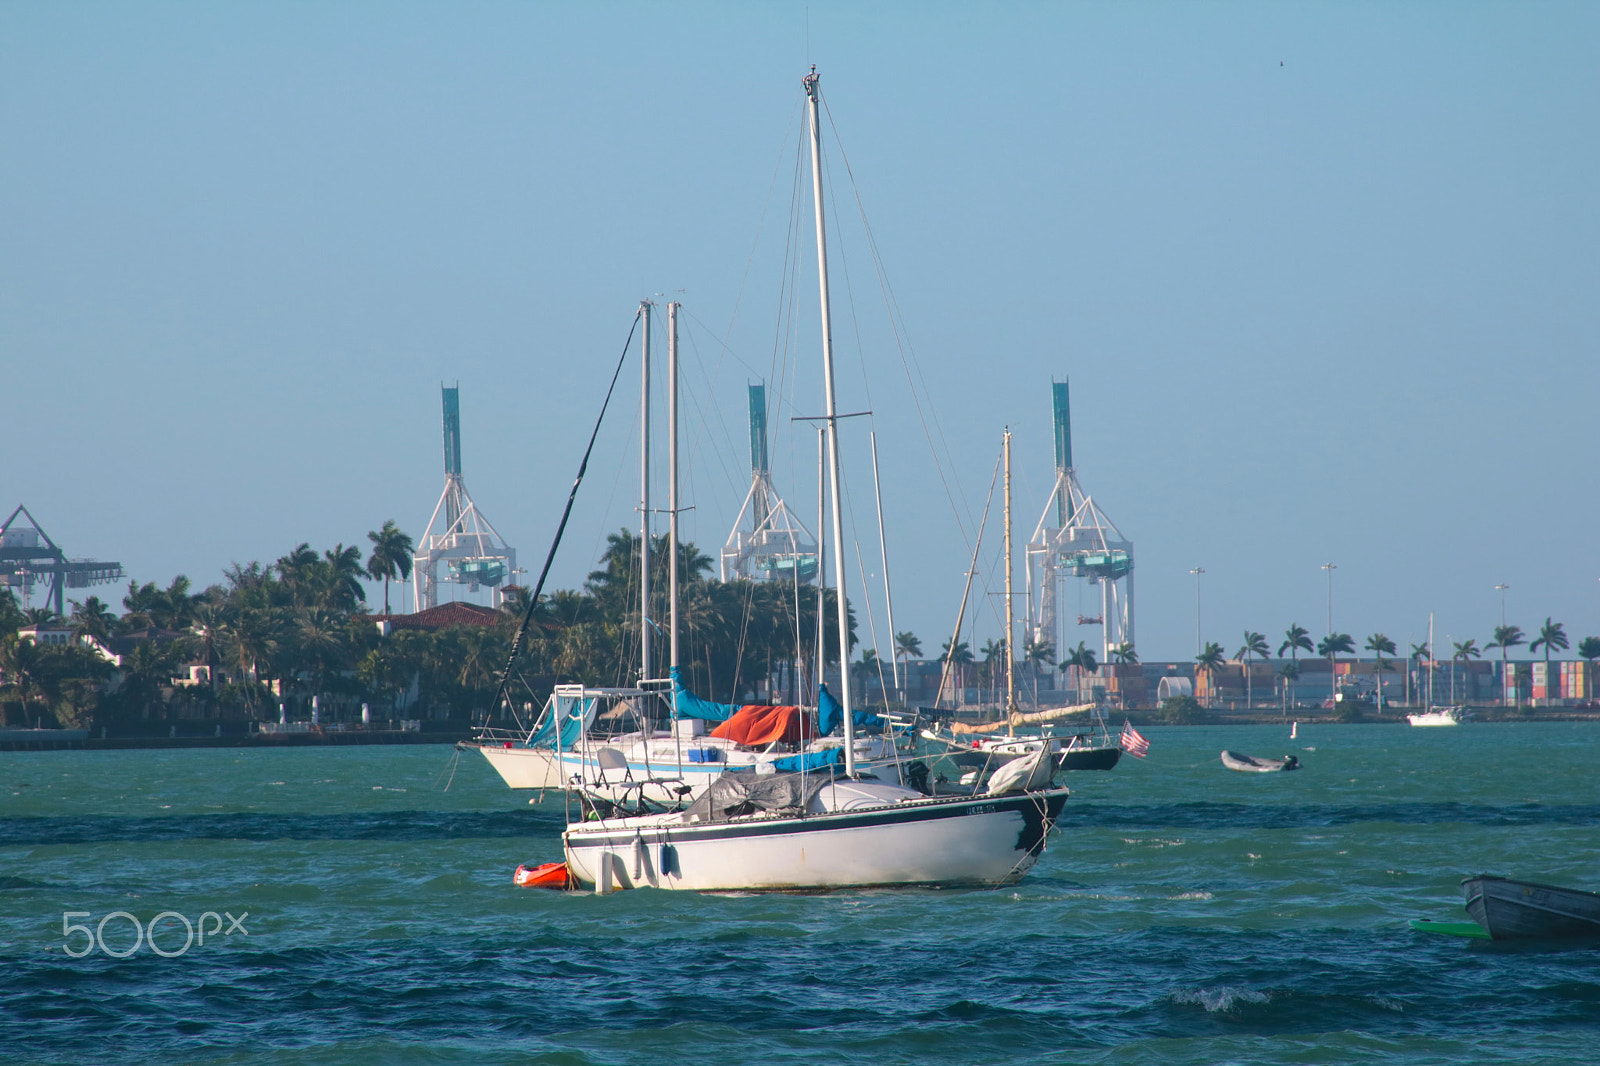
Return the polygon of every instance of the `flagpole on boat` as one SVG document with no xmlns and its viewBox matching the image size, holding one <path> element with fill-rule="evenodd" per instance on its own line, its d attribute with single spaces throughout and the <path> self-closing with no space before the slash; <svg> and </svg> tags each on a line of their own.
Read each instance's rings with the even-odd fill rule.
<svg viewBox="0 0 1600 1066">
<path fill-rule="evenodd" d="M 840 701 L 843 713 L 845 773 L 852 778 L 856 774 L 852 704 L 848 664 L 849 651 L 846 589 L 847 585 L 843 551 L 838 429 L 835 389 L 821 156 L 818 76 L 814 69 L 802 80 L 808 99 L 821 318 L 829 479 L 835 570 L 836 607 L 840 661 Z"/>
</svg>

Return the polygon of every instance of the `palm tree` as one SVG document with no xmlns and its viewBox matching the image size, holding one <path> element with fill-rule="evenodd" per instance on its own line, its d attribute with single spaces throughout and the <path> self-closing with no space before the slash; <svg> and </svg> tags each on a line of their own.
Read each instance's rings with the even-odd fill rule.
<svg viewBox="0 0 1600 1066">
<path fill-rule="evenodd" d="M 1208 684 L 1208 690 L 1214 693 L 1216 689 L 1215 680 L 1216 673 L 1226 663 L 1225 653 L 1221 645 L 1215 642 L 1207 642 L 1204 648 L 1196 658 L 1196 671 L 1206 673 Z"/>
<path fill-rule="evenodd" d="M 954 678 L 959 689 L 965 690 L 965 666 L 975 661 L 974 657 L 967 642 L 954 642 L 946 641 L 942 646 L 942 660 L 945 664 L 945 669 L 948 675 Z"/>
<path fill-rule="evenodd" d="M 89 636 L 103 642 L 109 639 L 117 621 L 116 615 L 110 611 L 109 607 L 96 596 L 89 596 L 81 603 L 72 600 L 73 611 L 72 616 L 74 633 L 79 637 Z"/>
<path fill-rule="evenodd" d="M 1410 690 L 1412 672 L 1416 671 L 1418 691 L 1416 697 L 1420 701 L 1421 693 L 1421 664 L 1426 659 L 1429 663 L 1430 676 L 1432 672 L 1431 648 L 1427 642 L 1421 643 L 1412 643 L 1409 658 L 1411 665 L 1406 674 L 1405 681 L 1407 686 L 1405 698 L 1408 704 L 1414 702 Z"/>
<path fill-rule="evenodd" d="M 1140 660 L 1134 644 L 1130 642 L 1122 642 L 1112 648 L 1110 652 L 1110 658 L 1119 664 L 1128 665 L 1138 664 Z"/>
<path fill-rule="evenodd" d="M 1340 653 L 1355 654 L 1355 645 L 1352 637 L 1348 634 L 1332 633 L 1318 643 L 1315 650 L 1319 654 L 1327 657 L 1330 664 L 1330 697 L 1337 701 L 1338 689 L 1336 667 L 1336 656 Z"/>
<path fill-rule="evenodd" d="M 984 645 L 981 650 L 983 657 L 983 674 L 987 677 L 993 698 L 998 699 L 998 686 L 999 676 L 1003 668 L 1006 650 L 1004 641 L 990 638 Z"/>
<path fill-rule="evenodd" d="M 1502 704 L 1508 664 L 1507 654 L 1509 649 L 1526 643 L 1523 632 L 1517 625 L 1501 625 L 1494 628 L 1494 640 L 1486 646 L 1486 650 L 1500 649 L 1502 653 Z M 1514 700 L 1520 708 L 1520 685 L 1514 688 Z"/>
<path fill-rule="evenodd" d="M 1285 632 L 1285 639 L 1279 646 L 1277 650 L 1278 657 L 1282 658 L 1285 651 L 1289 652 L 1292 660 L 1297 664 L 1298 650 L 1304 650 L 1311 653 L 1314 649 L 1308 630 L 1296 624 L 1292 624 Z"/>
<path fill-rule="evenodd" d="M 366 572 L 372 579 L 384 581 L 384 614 L 390 614 L 389 589 L 390 580 L 405 580 L 411 575 L 414 543 L 411 537 L 399 529 L 393 519 L 385 521 L 380 530 L 370 531 L 367 535 L 373 546 L 366 565 Z"/>
<path fill-rule="evenodd" d="M 863 649 L 860 659 L 854 664 L 857 680 L 858 689 L 861 693 L 864 701 L 867 680 L 874 674 L 881 675 L 883 665 L 875 649 Z"/>
<path fill-rule="evenodd" d="M 1586 675 L 1592 675 L 1595 660 L 1600 659 L 1600 637 L 1589 636 L 1582 639 L 1577 646 L 1577 654 L 1587 663 Z M 1592 700 L 1593 696 L 1590 676 L 1585 676 L 1584 695 Z"/>
<path fill-rule="evenodd" d="M 1549 707 L 1552 682 L 1549 670 L 1551 648 L 1566 651 L 1569 647 L 1569 639 L 1565 633 L 1563 623 L 1554 623 L 1548 615 L 1538 635 L 1529 645 L 1530 652 L 1538 652 L 1543 647 L 1546 670 L 1545 675 L 1546 706 Z"/>
<path fill-rule="evenodd" d="M 920 659 L 924 653 L 919 639 L 911 630 L 895 634 L 895 655 L 902 660 L 907 660 L 915 658 Z"/>
<path fill-rule="evenodd" d="M 1374 652 L 1375 658 L 1375 683 L 1378 713 L 1382 712 L 1383 703 L 1382 692 L 1382 673 L 1391 668 L 1389 662 L 1384 658 L 1385 654 L 1395 654 L 1397 650 L 1396 643 L 1384 634 L 1376 633 L 1369 636 L 1364 646 L 1366 650 Z"/>
<path fill-rule="evenodd" d="M 31 692 L 39 695 L 42 649 L 34 640 L 21 639 L 13 631 L 0 640 L 0 678 L 4 678 L 0 690 L 7 688 L 15 691 L 21 703 L 24 720 L 24 725 L 28 724 L 28 697 Z M 0 722 L 4 722 L 4 707 L 0 704 Z"/>
<path fill-rule="evenodd" d="M 1246 705 L 1247 711 L 1252 704 L 1253 694 L 1250 664 L 1254 657 L 1266 658 L 1271 651 L 1263 633 L 1246 630 L 1244 634 L 1244 642 L 1235 657 L 1245 661 L 1245 677 L 1247 685 L 1247 696 Z"/>
<path fill-rule="evenodd" d="M 1452 666 L 1451 675 L 1451 704 L 1455 703 L 1456 690 L 1455 679 L 1455 662 L 1466 662 L 1481 657 L 1481 650 L 1477 647 L 1475 639 L 1469 639 L 1463 642 L 1453 642 Z"/>
<path fill-rule="evenodd" d="M 1041 639 L 1032 639 L 1025 644 L 1023 661 L 1030 671 L 1033 683 L 1034 705 L 1038 706 L 1038 682 L 1039 676 L 1044 666 L 1053 666 L 1055 662 L 1055 653 L 1052 641 Z"/>
<path fill-rule="evenodd" d="M 1060 665 L 1061 670 L 1077 670 L 1074 675 L 1075 681 L 1080 682 L 1084 673 L 1093 674 L 1097 671 L 1099 666 L 1094 651 L 1086 646 L 1085 642 L 1080 641 L 1079 645 L 1069 651 L 1068 657 Z"/>
<path fill-rule="evenodd" d="M 1291 701 L 1293 682 L 1300 676 L 1296 660 L 1281 664 L 1277 674 L 1283 679 L 1283 698 L 1282 713 L 1286 718 L 1287 703 Z"/>
<path fill-rule="evenodd" d="M 365 599 L 365 591 L 360 578 L 367 572 L 362 564 L 359 547 L 352 545 L 347 547 L 341 543 L 333 549 L 324 551 L 324 565 L 318 568 L 317 583 L 320 587 L 322 605 L 331 609 L 348 612 Z"/>
</svg>

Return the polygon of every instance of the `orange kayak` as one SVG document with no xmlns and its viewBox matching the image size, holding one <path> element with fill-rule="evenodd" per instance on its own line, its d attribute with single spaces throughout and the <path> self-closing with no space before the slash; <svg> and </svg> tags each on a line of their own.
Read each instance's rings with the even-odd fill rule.
<svg viewBox="0 0 1600 1066">
<path fill-rule="evenodd" d="M 514 874 L 514 884 L 520 887 L 548 888 L 560 890 L 575 887 L 566 863 L 541 863 L 535 866 L 519 865 Z"/>
</svg>

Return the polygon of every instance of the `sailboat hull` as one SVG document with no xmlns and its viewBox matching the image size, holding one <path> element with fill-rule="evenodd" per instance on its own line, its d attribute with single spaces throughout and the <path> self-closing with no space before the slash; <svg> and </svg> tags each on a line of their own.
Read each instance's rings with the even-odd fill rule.
<svg viewBox="0 0 1600 1066">
<path fill-rule="evenodd" d="M 562 787 L 563 769 L 556 753 L 548 748 L 512 747 L 463 742 L 460 747 L 472 747 L 479 751 L 511 789 L 557 789 Z"/>
<path fill-rule="evenodd" d="M 701 749 L 716 752 L 715 760 L 674 765 L 669 756 L 658 752 L 655 762 L 626 758 L 627 767 L 602 768 L 597 754 L 605 745 L 591 745 L 579 750 L 557 752 L 549 748 L 462 741 L 458 747 L 477 749 L 511 789 L 578 789 L 614 801 L 640 796 L 650 801 L 671 805 L 698 797 L 729 767 L 749 768 L 784 756 L 742 751 L 733 747 Z M 891 783 L 900 783 L 900 766 L 891 743 L 875 739 L 857 743 L 857 760 L 863 770 Z"/>
<path fill-rule="evenodd" d="M 680 817 L 634 818 L 571 825 L 563 836 L 566 861 L 579 882 L 600 891 L 639 886 L 694 891 L 821 892 L 852 888 L 927 886 L 932 887 L 998 886 L 1016 882 L 1035 864 L 1067 798 L 1066 788 L 1000 796 L 916 801 L 885 807 L 793 816 L 755 817 L 722 822 L 685 824 Z"/>
</svg>

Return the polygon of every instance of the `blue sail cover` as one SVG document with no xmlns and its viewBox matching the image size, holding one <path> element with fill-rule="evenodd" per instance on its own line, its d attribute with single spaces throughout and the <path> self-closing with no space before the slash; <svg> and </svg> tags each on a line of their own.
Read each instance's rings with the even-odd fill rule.
<svg viewBox="0 0 1600 1066">
<path fill-rule="evenodd" d="M 740 705 L 716 703 L 702 699 L 690 692 L 683 684 L 681 668 L 673 667 L 670 672 L 673 690 L 673 712 L 675 718 L 695 718 L 716 722 L 725 721 L 742 708 Z"/>
<path fill-rule="evenodd" d="M 578 700 L 551 695 L 552 713 L 545 714 L 542 724 L 527 742 L 527 747 L 556 749 L 555 732 L 555 722 L 561 721 L 560 749 L 570 751 L 582 736 L 595 711 L 596 697 Z"/>
<path fill-rule="evenodd" d="M 813 772 L 842 765 L 844 752 L 842 746 L 821 751 L 808 752 L 771 761 L 774 769 L 779 772 Z"/>
<path fill-rule="evenodd" d="M 843 707 L 823 684 L 819 689 L 818 724 L 818 734 L 822 736 L 831 735 L 842 728 L 843 720 Z M 885 727 L 885 723 L 880 716 L 857 710 L 852 713 L 854 728 L 860 733 L 881 732 Z"/>
</svg>

